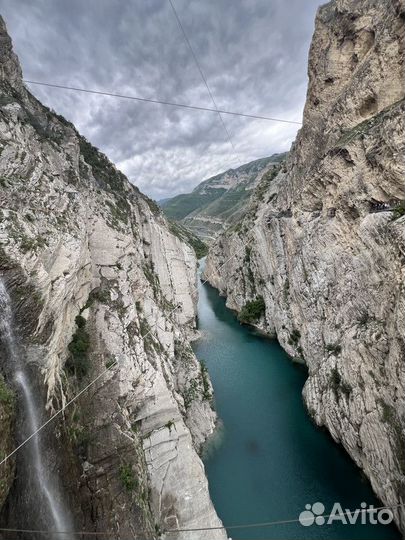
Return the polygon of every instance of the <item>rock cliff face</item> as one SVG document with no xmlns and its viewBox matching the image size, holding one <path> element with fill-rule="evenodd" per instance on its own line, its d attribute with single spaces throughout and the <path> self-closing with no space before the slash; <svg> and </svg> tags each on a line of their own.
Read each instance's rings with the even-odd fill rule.
<svg viewBox="0 0 405 540">
<path fill-rule="evenodd" d="M 13 434 L 15 415 L 14 407 L 15 403 L 14 396 L 11 390 L 6 384 L 3 377 L 0 375 L 0 418 L 1 434 L 2 434 L 0 442 L 0 456 L 4 456 L 11 452 L 15 446 L 15 442 L 13 438 Z M 6 499 L 14 478 L 14 462 L 11 460 L 3 465 L 3 469 L 0 474 L 0 508 L 2 507 Z"/>
<path fill-rule="evenodd" d="M 63 478 L 65 497 L 77 530 L 111 531 L 115 537 L 154 537 L 164 529 L 221 525 L 209 497 L 204 468 L 197 453 L 203 441 L 213 432 L 215 421 L 202 370 L 188 343 L 195 332 L 196 300 L 196 259 L 192 249 L 171 233 L 158 207 L 128 182 L 126 178 L 65 119 L 40 104 L 23 86 L 20 67 L 4 24 L 0 18 L 0 274 L 10 295 L 20 350 L 36 384 L 38 400 L 43 399 L 44 420 L 99 375 L 99 379 L 42 432 L 41 438 L 47 441 L 47 467 Z M 16 454 L 16 477 L 0 517 L 1 524 L 40 529 L 36 509 L 24 501 L 23 468 L 29 466 Z M 12 414 L 0 397 L 0 430 L 8 436 L 0 442 L 3 453 L 12 447 Z M 0 490 L 0 505 L 6 496 L 12 472 L 11 465 L 0 472 L 6 490 Z M 0 367 L 12 386 L 12 368 L 3 347 Z M 198 532 L 172 537 L 202 538 L 204 533 Z M 214 531 L 211 538 L 225 538 L 223 531 Z"/>
<path fill-rule="evenodd" d="M 405 199 L 404 176 L 404 93 L 403 67 L 404 7 L 399 1 L 337 0 L 319 8 L 309 59 L 309 84 L 303 124 L 286 162 L 277 174 L 268 174 L 258 187 L 250 203 L 248 215 L 238 230 L 230 230 L 219 237 L 209 253 L 205 274 L 227 299 L 228 306 L 240 312 L 240 316 L 278 339 L 287 352 L 295 359 L 306 363 L 309 371 L 303 394 L 309 413 L 317 424 L 326 426 L 335 440 L 340 442 L 369 478 L 376 493 L 388 506 L 405 503 L 405 468 L 404 433 L 405 397 L 404 326 L 405 322 L 404 267 Z M 395 509 L 397 523 L 405 531 L 405 513 L 403 509 Z"/>
</svg>

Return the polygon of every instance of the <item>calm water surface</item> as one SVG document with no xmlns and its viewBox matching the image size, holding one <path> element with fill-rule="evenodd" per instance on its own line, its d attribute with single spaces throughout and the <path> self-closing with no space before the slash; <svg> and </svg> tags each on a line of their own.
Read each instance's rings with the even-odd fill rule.
<svg viewBox="0 0 405 540">
<path fill-rule="evenodd" d="M 225 302 L 210 285 L 200 285 L 199 314 L 199 327 L 204 336 L 193 345 L 197 356 L 207 364 L 215 391 L 217 411 L 223 423 L 220 439 L 210 450 L 205 460 L 211 496 L 219 516 L 226 525 L 241 524 L 279 520 L 296 519 L 307 503 L 323 502 L 328 514 L 336 500 L 346 509 L 358 509 L 361 502 L 381 506 L 364 477 L 339 446 L 335 444 L 327 433 L 314 427 L 306 413 L 300 394 L 307 375 L 304 368 L 291 362 L 277 343 L 261 337 L 248 328 L 240 325 L 232 312 L 225 307 Z M 373 525 L 314 525 L 307 527 L 294 523 L 254 529 L 227 530 L 232 539 L 311 539 L 368 540 L 399 539 L 400 535 L 393 526 Z"/>
</svg>

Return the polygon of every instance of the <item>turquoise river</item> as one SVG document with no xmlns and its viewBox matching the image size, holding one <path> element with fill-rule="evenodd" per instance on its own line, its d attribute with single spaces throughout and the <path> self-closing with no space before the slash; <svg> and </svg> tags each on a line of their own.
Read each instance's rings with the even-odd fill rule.
<svg viewBox="0 0 405 540">
<path fill-rule="evenodd" d="M 207 452 L 205 463 L 212 498 L 218 514 L 226 526 L 284 520 L 296 520 L 307 504 L 321 502 L 325 507 L 325 515 L 330 512 L 334 503 L 339 502 L 344 509 L 355 510 L 364 502 L 368 505 L 382 506 L 375 497 L 367 480 L 339 445 L 335 444 L 327 432 L 314 426 L 306 412 L 301 395 L 306 376 L 305 368 L 292 362 L 276 341 L 265 339 L 249 328 L 239 324 L 234 314 L 225 307 L 225 302 L 211 286 L 200 284 L 199 327 L 203 337 L 194 343 L 194 349 L 199 359 L 206 362 L 214 388 L 216 408 L 223 425 L 216 440 Z M 263 527 L 239 529 L 228 529 L 228 535 L 234 539 L 252 539 L 307 540 L 311 539 L 368 540 L 399 539 L 400 535 L 393 525 L 345 524 L 339 523 L 303 526 L 298 522 Z"/>
</svg>

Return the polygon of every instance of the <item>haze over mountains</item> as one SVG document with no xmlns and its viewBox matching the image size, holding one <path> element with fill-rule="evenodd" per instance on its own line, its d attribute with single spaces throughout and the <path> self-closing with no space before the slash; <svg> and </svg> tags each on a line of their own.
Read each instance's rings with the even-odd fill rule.
<svg viewBox="0 0 405 540">
<path fill-rule="evenodd" d="M 210 241 L 220 232 L 237 222 L 245 214 L 246 204 L 252 193 L 268 171 L 273 170 L 286 157 L 287 153 L 280 153 L 256 160 L 243 165 L 235 169 L 231 169 L 201 182 L 191 193 L 178 195 L 172 198 L 160 201 L 161 206 L 167 216 L 171 219 L 179 222 L 205 241 Z"/>
</svg>

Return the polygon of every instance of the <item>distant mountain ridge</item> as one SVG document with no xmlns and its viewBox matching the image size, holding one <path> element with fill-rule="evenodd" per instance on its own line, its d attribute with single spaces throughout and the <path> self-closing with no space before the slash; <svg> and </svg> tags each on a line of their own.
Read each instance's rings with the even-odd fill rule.
<svg viewBox="0 0 405 540">
<path fill-rule="evenodd" d="M 246 203 L 254 189 L 268 170 L 278 164 L 285 158 L 287 153 L 280 153 L 269 157 L 261 158 L 243 165 L 235 169 L 231 169 L 203 181 L 189 194 L 181 194 L 175 197 L 160 202 L 165 213 L 169 218 L 180 222 L 203 240 L 211 240 L 220 232 L 237 221 L 245 212 Z"/>
</svg>

